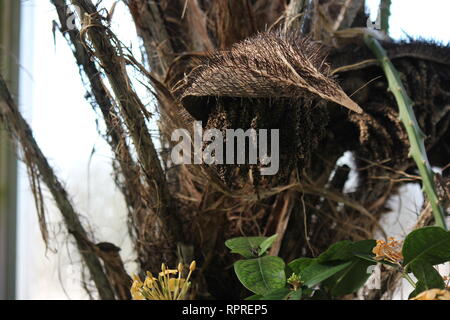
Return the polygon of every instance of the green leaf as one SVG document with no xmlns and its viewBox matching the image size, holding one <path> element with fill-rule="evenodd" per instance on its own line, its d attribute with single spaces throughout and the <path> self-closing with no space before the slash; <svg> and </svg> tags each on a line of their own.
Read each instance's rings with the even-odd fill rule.
<svg viewBox="0 0 450 320">
<path fill-rule="evenodd" d="M 377 245 L 375 240 L 363 240 L 361 241 L 353 242 L 351 250 L 353 255 L 355 256 L 359 255 L 363 255 L 374 256 L 372 252 L 373 248 Z"/>
<path fill-rule="evenodd" d="M 285 267 L 285 263 L 281 258 L 272 256 L 265 256 L 255 259 L 237 261 L 234 265 L 235 273 L 242 284 L 249 290 L 257 294 L 265 295 L 272 290 L 281 288 L 286 285 L 286 278 L 284 269 Z"/>
<path fill-rule="evenodd" d="M 264 240 L 259 246 L 259 256 L 260 256 L 264 255 L 269 248 L 270 248 L 276 239 L 277 238 L 277 234 L 274 235 Z"/>
<path fill-rule="evenodd" d="M 259 300 L 264 296 L 260 295 L 254 294 L 256 295 L 252 295 L 244 299 L 244 300 L 248 301 Z"/>
<path fill-rule="evenodd" d="M 327 280 L 327 285 L 332 296 L 340 296 L 356 292 L 360 288 L 361 288 L 370 276 L 368 272 L 368 267 L 377 263 L 377 261 L 370 258 L 373 256 L 372 251 L 376 244 L 376 240 L 364 240 L 352 243 L 351 242 L 350 248 L 351 256 L 350 261 L 350 265 Z"/>
<path fill-rule="evenodd" d="M 259 299 L 262 300 L 285 300 L 287 296 L 291 293 L 291 290 L 288 288 L 284 287 L 282 288 L 276 289 L 269 292 L 261 298 Z"/>
<path fill-rule="evenodd" d="M 315 259 L 311 258 L 307 258 L 303 257 L 304 258 L 299 258 L 292 261 L 288 264 L 288 266 L 292 271 L 294 273 L 300 276 L 302 276 L 302 272 L 310 265 L 314 262 L 315 262 Z"/>
<path fill-rule="evenodd" d="M 276 289 L 272 291 L 260 298 L 259 300 L 300 300 L 302 296 L 302 290 L 301 288 L 295 291 L 285 287 L 283 288 Z"/>
<path fill-rule="evenodd" d="M 355 255 L 359 254 L 372 255 L 372 250 L 376 245 L 376 240 L 364 240 L 356 242 L 353 242 L 346 240 L 335 243 L 332 245 L 323 253 L 317 258 L 317 262 L 322 263 L 326 262 L 339 261 L 348 261 L 354 258 Z"/>
<path fill-rule="evenodd" d="M 450 261 L 450 231 L 446 231 L 440 227 L 433 226 L 435 227 L 425 227 L 411 232 L 406 238 L 404 242 L 402 251 L 404 258 L 404 265 L 408 266 L 418 261 L 425 261 L 432 265 L 435 265 Z"/>
<path fill-rule="evenodd" d="M 225 244 L 231 251 L 231 253 L 236 253 L 241 255 L 247 258 L 254 258 L 258 256 L 259 250 L 260 245 L 268 238 L 266 237 L 240 237 L 227 240 Z"/>
<path fill-rule="evenodd" d="M 364 254 L 355 254 L 355 257 L 361 258 L 361 259 L 369 261 L 374 263 L 375 264 L 379 263 L 382 264 L 386 265 L 396 268 L 400 267 L 398 265 L 390 262 L 386 260 L 376 260 L 372 255 Z"/>
<path fill-rule="evenodd" d="M 288 266 L 293 272 L 300 276 L 305 285 L 311 287 L 323 281 L 327 280 L 327 285 L 331 288 L 332 294 L 336 296 L 354 292 L 362 286 L 370 275 L 367 271 L 368 266 L 378 263 L 373 258 L 372 250 L 376 244 L 376 240 L 364 240 L 359 242 L 343 241 L 336 243 L 331 246 L 316 259 L 306 258 L 299 258 L 289 263 Z"/>
<path fill-rule="evenodd" d="M 331 284 L 332 283 L 330 292 L 332 296 L 336 297 L 345 295 L 353 293 L 360 289 L 371 275 L 368 271 L 369 266 L 376 264 L 373 262 L 357 258 L 354 258 L 349 266 L 328 280 Z"/>
<path fill-rule="evenodd" d="M 352 247 L 353 243 L 351 241 L 345 240 L 336 243 L 332 245 L 324 252 L 317 257 L 317 262 L 320 263 L 329 262 L 338 260 L 345 261 L 351 259 L 353 255 L 352 252 Z"/>
<path fill-rule="evenodd" d="M 303 290 L 301 288 L 295 291 L 291 291 L 285 298 L 285 300 L 301 300 L 303 294 Z"/>
<path fill-rule="evenodd" d="M 337 265 L 332 266 L 330 265 L 322 264 L 315 262 L 313 263 L 304 270 L 301 276 L 305 286 L 309 286 L 310 287 L 315 285 L 329 278 L 340 271 L 348 267 L 351 263 L 351 261 L 345 263 Z"/>
<path fill-rule="evenodd" d="M 416 261 L 409 266 L 411 270 L 417 279 L 416 287 L 414 291 L 415 295 L 427 290 L 436 288 L 441 289 L 445 288 L 445 283 L 443 279 L 439 273 L 430 263 L 423 261 Z"/>
</svg>

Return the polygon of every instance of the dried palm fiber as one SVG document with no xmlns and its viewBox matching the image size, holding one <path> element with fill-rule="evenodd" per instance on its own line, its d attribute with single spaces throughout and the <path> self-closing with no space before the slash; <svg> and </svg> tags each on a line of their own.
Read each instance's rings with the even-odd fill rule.
<svg viewBox="0 0 450 320">
<path fill-rule="evenodd" d="M 358 184 L 351 196 L 360 201 L 373 214 L 377 216 L 390 209 L 388 199 L 397 192 L 402 183 L 417 176 L 416 165 L 412 159 L 407 156 L 410 147 L 405 128 L 399 120 L 397 102 L 388 90 L 388 85 L 382 70 L 373 58 L 373 54 L 365 46 L 354 44 L 333 51 L 328 57 L 335 69 L 333 73 L 339 73 L 340 85 L 348 92 L 356 92 L 351 98 L 364 107 L 365 115 L 352 114 L 350 119 L 355 125 L 355 132 L 338 127 L 347 126 L 348 121 L 333 121 L 329 128 L 331 132 L 339 132 L 339 138 L 350 143 L 354 137 L 360 136 L 359 143 L 346 146 L 347 150 L 353 150 L 358 170 Z M 431 42 L 411 41 L 405 42 L 384 42 L 383 44 L 400 75 L 409 97 L 414 101 L 414 112 L 421 128 L 427 137 L 425 143 L 430 162 L 433 166 L 444 167 L 449 163 L 450 145 L 450 69 L 450 47 Z"/>
<path fill-rule="evenodd" d="M 233 45 L 229 51 L 219 51 L 195 58 L 196 63 L 191 72 L 174 86 L 173 91 L 183 107 L 195 118 L 202 121 L 205 128 L 230 129 L 280 129 L 280 171 L 277 181 L 285 182 L 294 167 L 304 168 L 308 162 L 310 153 L 320 140 L 326 121 L 326 111 L 323 107 L 326 100 L 336 103 L 361 114 L 361 108 L 345 94 L 339 86 L 330 76 L 330 67 L 326 62 L 320 45 L 296 34 L 286 34 L 278 31 L 262 33 Z M 224 180 L 230 180 L 236 168 L 232 166 L 218 168 Z M 239 171 L 247 180 L 248 165 L 242 165 Z M 235 183 L 240 183 L 234 178 Z"/>
<path fill-rule="evenodd" d="M 254 14 L 252 6 L 249 0 L 224 0 L 213 2 L 212 6 L 213 12 L 213 17 L 216 33 L 218 49 L 228 49 L 235 43 L 248 37 L 256 32 L 256 26 Z"/>
<path fill-rule="evenodd" d="M 387 84 L 384 77 L 380 77 L 382 70 L 373 59 L 372 53 L 367 48 L 351 45 L 335 51 L 330 57 L 340 77 L 342 86 L 347 90 L 352 92 L 363 86 L 352 98 L 365 107 L 366 114 L 362 117 L 354 114 L 352 118 L 361 128 L 361 146 L 358 152 L 361 157 L 375 161 L 390 159 L 386 164 L 392 167 L 405 166 L 415 168 L 413 160 L 406 160 L 409 149 L 409 144 L 405 129 L 398 119 L 396 102 L 391 94 L 387 90 Z M 433 165 L 442 167 L 448 164 L 449 155 L 448 138 L 450 134 L 450 46 L 432 42 L 410 40 L 397 43 L 383 43 L 383 47 L 387 48 L 388 55 L 401 75 L 402 81 L 408 94 L 414 102 L 414 110 L 420 126 L 427 136 L 426 143 L 428 155 Z"/>
<path fill-rule="evenodd" d="M 266 98 L 296 98 L 311 94 L 326 100 L 337 103 L 357 113 L 362 113 L 361 108 L 345 94 L 339 86 L 329 75 L 330 69 L 321 50 L 321 46 L 307 38 L 293 33 L 286 34 L 278 32 L 260 33 L 253 37 L 236 44 L 228 51 L 218 51 L 204 57 L 198 58 L 198 66 L 180 83 L 174 89 L 175 93 L 179 96 L 186 109 L 195 117 L 201 119 L 207 110 L 195 100 L 196 97 L 206 97 L 210 96 L 223 97 Z M 193 97 L 196 104 L 190 103 Z"/>
</svg>

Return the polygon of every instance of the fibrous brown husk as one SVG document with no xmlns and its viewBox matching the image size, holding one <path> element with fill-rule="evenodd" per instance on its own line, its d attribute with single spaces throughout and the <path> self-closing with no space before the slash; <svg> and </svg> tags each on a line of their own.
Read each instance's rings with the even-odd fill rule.
<svg viewBox="0 0 450 320">
<path fill-rule="evenodd" d="M 255 98 L 297 98 L 307 96 L 316 96 L 322 99 L 337 103 L 358 113 L 362 112 L 359 106 L 349 98 L 329 75 L 330 68 L 326 62 L 321 46 L 307 38 L 292 33 L 288 34 L 280 32 L 262 33 L 236 44 L 228 51 L 218 51 L 199 59 L 198 64 L 186 78 L 175 86 L 174 91 L 188 111 L 196 118 L 204 120 L 209 111 L 208 105 L 198 104 L 197 97 L 232 97 Z"/>
<path fill-rule="evenodd" d="M 280 129 L 280 171 L 275 180 L 271 178 L 272 183 L 286 183 L 294 168 L 306 168 L 311 153 L 322 137 L 327 116 L 324 108 L 324 101 L 336 102 L 354 111 L 361 112 L 360 108 L 346 95 L 330 75 L 330 68 L 325 60 L 324 51 L 321 46 L 307 38 L 294 34 L 277 31 L 262 33 L 236 44 L 228 51 L 219 51 L 196 58 L 197 63 L 186 77 L 175 85 L 174 92 L 181 104 L 195 118 L 203 121 L 203 125 L 208 129 L 212 128 L 222 130 L 224 134 L 226 129 Z M 235 178 L 240 175 L 245 180 L 250 167 L 256 168 L 256 166 L 243 165 L 239 166 L 239 175 L 234 174 L 236 167 L 228 165 L 219 167 L 220 174 L 223 180 L 233 181 L 236 186 L 244 183 Z M 253 179 L 260 180 L 258 172 L 253 172 Z"/>
</svg>

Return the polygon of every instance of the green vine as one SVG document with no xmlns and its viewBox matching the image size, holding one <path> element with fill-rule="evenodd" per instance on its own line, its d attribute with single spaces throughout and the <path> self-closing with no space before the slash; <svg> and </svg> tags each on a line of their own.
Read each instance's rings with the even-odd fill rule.
<svg viewBox="0 0 450 320">
<path fill-rule="evenodd" d="M 434 174 L 429 163 L 424 143 L 425 136 L 419 126 L 413 110 L 413 103 L 407 94 L 405 89 L 400 79 L 399 74 L 388 57 L 386 52 L 379 42 L 369 35 L 365 35 L 364 39 L 366 44 L 370 48 L 377 58 L 387 78 L 389 85 L 389 89 L 394 95 L 398 105 L 400 118 L 406 129 L 410 143 L 410 154 L 416 163 L 422 178 L 423 188 L 431 205 L 436 224 L 437 225 L 447 230 L 444 211 L 440 203 L 433 180 Z"/>
</svg>

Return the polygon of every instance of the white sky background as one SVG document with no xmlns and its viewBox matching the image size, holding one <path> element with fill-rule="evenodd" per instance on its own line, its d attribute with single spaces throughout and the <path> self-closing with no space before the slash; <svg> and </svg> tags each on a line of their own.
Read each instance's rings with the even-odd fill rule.
<svg viewBox="0 0 450 320">
<path fill-rule="evenodd" d="M 450 1 L 446 0 L 392 0 L 390 26 L 390 36 L 396 39 L 405 38 L 405 33 L 413 37 L 420 36 L 429 39 L 441 40 L 445 43 L 450 42 L 450 20 L 449 16 L 450 10 Z M 371 19 L 375 22 L 379 0 L 366 0 L 367 5 L 371 10 Z"/>
<path fill-rule="evenodd" d="M 94 222 L 90 227 L 99 232 L 102 238 L 96 240 L 113 242 L 120 247 L 124 247 L 123 253 L 129 270 L 133 270 L 132 255 L 126 235 L 126 215 L 122 197 L 111 179 L 110 161 L 111 157 L 109 147 L 97 133 L 96 122 L 97 116 L 84 98 L 85 91 L 71 52 L 62 36 L 57 31 L 55 47 L 52 31 L 52 20 L 56 19 L 56 13 L 49 0 L 21 0 L 23 4 L 22 39 L 21 108 L 32 125 L 37 142 L 67 187 L 78 210 Z M 45 299 L 88 298 L 80 286 L 80 276 L 77 268 L 71 266 L 59 221 L 59 214 L 50 203 L 48 207 L 51 221 L 51 231 L 60 241 L 57 254 L 45 250 L 39 231 L 33 202 L 25 173 L 22 166 L 19 193 L 19 249 L 18 266 L 19 270 L 18 299 Z M 390 30 L 394 38 L 404 37 L 403 31 L 410 35 L 440 40 L 446 43 L 450 41 L 450 0 L 393 0 Z M 117 6 L 112 25 L 119 38 L 127 45 L 133 42 L 133 49 L 140 57 L 133 24 L 127 16 L 125 6 L 121 3 Z M 422 202 L 420 191 L 411 187 L 408 192 L 410 200 L 399 202 L 411 215 L 415 215 Z M 367 0 L 373 22 L 376 18 L 378 0 Z M 105 7 L 110 8 L 113 0 L 104 0 Z M 96 151 L 89 163 L 93 147 Z M 391 216 L 391 223 L 395 223 L 396 217 Z M 151 101 L 148 95 L 145 101 Z M 75 262 L 78 257 L 72 257 Z"/>
</svg>

